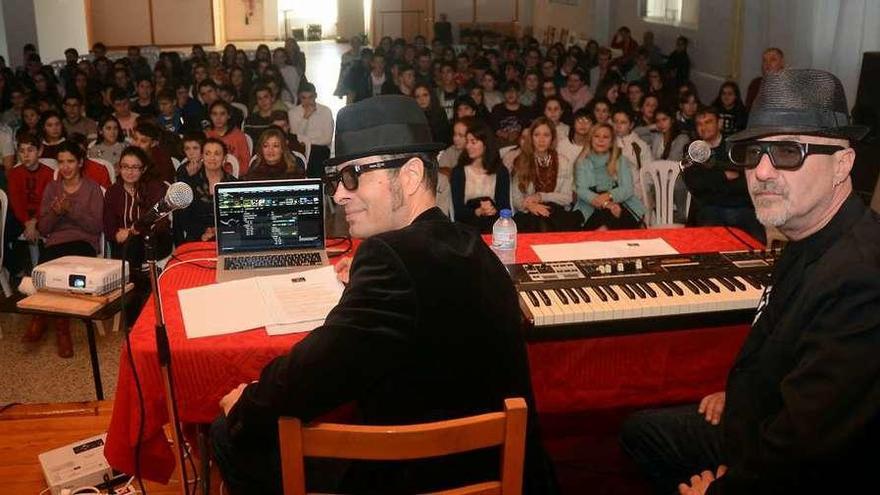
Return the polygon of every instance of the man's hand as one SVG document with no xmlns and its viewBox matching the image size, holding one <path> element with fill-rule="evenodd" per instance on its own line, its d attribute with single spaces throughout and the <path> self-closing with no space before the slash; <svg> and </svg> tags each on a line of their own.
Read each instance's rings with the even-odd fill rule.
<svg viewBox="0 0 880 495">
<path fill-rule="evenodd" d="M 229 412 L 237 402 L 242 394 L 247 384 L 243 383 L 237 387 L 224 396 L 220 401 L 219 404 L 223 411 L 226 416 Z"/>
<path fill-rule="evenodd" d="M 704 471 L 699 475 L 692 476 L 690 480 L 692 484 L 681 483 L 678 488 L 680 495 L 702 495 L 706 493 L 710 484 L 725 474 L 727 469 L 726 465 L 720 465 L 715 474 L 708 470 Z"/>
<path fill-rule="evenodd" d="M 215 236 L 215 228 L 213 227 L 208 227 L 202 235 L 201 240 L 206 242 L 207 241 L 213 240 Z"/>
<path fill-rule="evenodd" d="M 336 273 L 337 279 L 342 283 L 346 285 L 349 283 L 349 274 L 352 261 L 352 257 L 346 257 L 341 259 L 335 264 L 334 269 Z"/>
<path fill-rule="evenodd" d="M 700 403 L 698 410 L 699 413 L 705 415 L 705 419 L 713 425 L 718 425 L 721 420 L 727 394 L 723 391 L 711 394 L 703 398 Z"/>
</svg>

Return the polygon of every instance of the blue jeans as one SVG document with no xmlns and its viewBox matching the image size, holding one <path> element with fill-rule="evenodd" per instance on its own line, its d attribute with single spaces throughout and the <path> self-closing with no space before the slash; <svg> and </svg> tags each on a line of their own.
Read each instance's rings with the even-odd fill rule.
<svg viewBox="0 0 880 495">
<path fill-rule="evenodd" d="M 622 428 L 620 441 L 623 451 L 627 453 L 652 482 L 657 494 L 678 494 L 677 487 L 679 483 L 688 482 L 690 477 L 705 470 L 715 471 L 718 466 L 724 463 L 722 429 L 720 425 L 715 426 L 706 421 L 705 417 L 697 412 L 697 403 L 669 408 L 636 412 L 626 420 Z"/>
</svg>

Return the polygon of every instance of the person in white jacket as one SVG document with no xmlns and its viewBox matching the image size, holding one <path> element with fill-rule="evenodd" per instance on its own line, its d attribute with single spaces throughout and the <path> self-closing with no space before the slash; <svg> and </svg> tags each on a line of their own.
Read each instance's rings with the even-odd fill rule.
<svg viewBox="0 0 880 495">
<path fill-rule="evenodd" d="M 641 183 L 641 168 L 653 161 L 651 146 L 633 132 L 634 122 L 633 118 L 626 110 L 618 109 L 612 114 L 612 121 L 615 132 L 615 140 L 623 155 L 630 164 L 633 180 L 634 193 L 643 204 L 647 204 L 644 191 L 648 185 Z"/>
<path fill-rule="evenodd" d="M 556 152 L 556 127 L 552 121 L 545 117 L 539 117 L 533 121 L 529 128 L 520 153 L 514 162 L 510 188 L 511 192 L 511 205 L 515 211 L 514 219 L 520 232 L 540 232 L 574 230 L 579 229 L 583 222 L 583 217 L 579 211 L 571 211 L 573 196 L 574 169 L 573 164 L 567 156 Z"/>
<path fill-rule="evenodd" d="M 313 84 L 306 82 L 301 85 L 298 95 L 299 105 L 288 111 L 288 118 L 291 128 L 291 133 L 295 134 L 300 142 L 306 145 L 309 150 L 307 173 L 307 177 L 321 177 L 323 172 L 323 162 L 330 157 L 330 145 L 333 137 L 334 127 L 334 121 L 330 108 L 316 101 L 317 94 Z"/>
</svg>

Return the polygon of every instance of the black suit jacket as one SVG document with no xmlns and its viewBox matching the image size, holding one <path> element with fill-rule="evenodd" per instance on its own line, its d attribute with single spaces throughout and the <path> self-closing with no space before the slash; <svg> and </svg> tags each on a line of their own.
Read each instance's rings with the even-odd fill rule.
<svg viewBox="0 0 880 495">
<path fill-rule="evenodd" d="M 857 197 L 851 195 L 828 225 L 807 239 L 789 244 L 774 269 L 773 283 L 760 304 L 754 325 L 729 375 L 723 421 L 725 447 L 731 468 L 728 473 L 710 486 L 710 494 L 817 493 L 876 493 L 875 471 L 880 463 L 880 282 L 880 218 L 865 207 Z M 865 491 L 847 491 L 852 486 L 863 486 Z"/>
<path fill-rule="evenodd" d="M 324 325 L 311 332 L 287 354 L 266 365 L 258 382 L 247 387 L 227 418 L 232 442 L 243 445 L 276 440 L 278 416 L 289 415 L 309 421 L 345 403 L 355 402 L 365 424 L 406 424 L 453 418 L 502 409 L 505 397 L 526 397 L 530 412 L 526 483 L 534 486 L 531 493 L 553 493 L 555 484 L 538 441 L 526 349 L 515 291 L 505 268 L 475 230 L 453 223 L 436 207 L 421 214 L 409 227 L 372 236 L 361 244 L 351 265 L 350 282 L 336 308 L 328 316 Z M 347 490 L 359 493 L 408 493 L 498 477 L 498 454 L 482 452 L 470 457 L 393 465 L 359 464 L 349 472 Z"/>
</svg>

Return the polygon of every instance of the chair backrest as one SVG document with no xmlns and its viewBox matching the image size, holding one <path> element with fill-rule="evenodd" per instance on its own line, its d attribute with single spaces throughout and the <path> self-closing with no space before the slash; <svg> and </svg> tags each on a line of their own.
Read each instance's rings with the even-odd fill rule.
<svg viewBox="0 0 880 495">
<path fill-rule="evenodd" d="M 669 225 L 673 223 L 674 191 L 675 184 L 680 172 L 679 162 L 667 160 L 657 160 L 643 165 L 641 172 L 641 182 L 647 199 L 653 199 L 653 205 L 647 205 L 651 214 L 651 226 Z M 687 195 L 686 212 L 689 207 L 690 199 L 690 193 Z M 653 198 L 648 197 L 652 185 L 654 192 Z"/>
<path fill-rule="evenodd" d="M 5 232 L 8 204 L 8 195 L 2 190 L 0 190 L 0 270 L 3 267 L 5 239 Z"/>
<path fill-rule="evenodd" d="M 172 163 L 174 167 L 175 171 L 180 168 L 181 164 L 188 160 L 184 158 L 184 161 L 172 156 L 171 159 Z"/>
<path fill-rule="evenodd" d="M 254 144 L 253 139 L 249 134 L 245 133 L 245 136 L 249 152 L 249 155 L 253 156 L 253 150 Z"/>
<path fill-rule="evenodd" d="M 240 170 L 240 164 L 238 160 L 235 156 L 231 154 L 227 154 L 226 159 L 226 163 L 230 164 L 231 170 L 231 174 L 237 178 L 239 178 Z"/>
<path fill-rule="evenodd" d="M 58 169 L 58 163 L 56 159 L 48 158 L 40 158 L 39 161 L 49 167 L 55 171 L 59 170 Z"/>
<path fill-rule="evenodd" d="M 231 107 L 232 106 L 239 109 L 242 113 L 243 115 L 243 119 L 246 119 L 248 117 L 249 113 L 247 106 L 245 104 L 238 102 L 235 102 L 231 103 Z"/>
<path fill-rule="evenodd" d="M 113 185 L 116 181 L 117 177 L 115 168 L 109 161 L 98 158 L 90 158 L 91 161 L 98 163 L 105 167 L 109 175 L 111 183 Z"/>
<path fill-rule="evenodd" d="M 520 495 L 522 488 L 527 407 L 523 398 L 505 399 L 504 411 L 438 422 L 401 426 L 376 426 L 321 424 L 305 427 L 295 418 L 279 418 L 279 425 L 284 495 L 305 495 L 304 457 L 317 457 L 362 460 L 409 460 L 456 454 L 501 445 L 502 453 L 500 480 L 470 485 L 437 493 L 451 495 L 479 494 Z"/>
<path fill-rule="evenodd" d="M 296 157 L 300 158 L 302 161 L 304 167 L 308 167 L 308 161 L 307 157 L 303 154 L 297 151 L 293 151 L 292 154 Z"/>
</svg>

